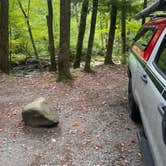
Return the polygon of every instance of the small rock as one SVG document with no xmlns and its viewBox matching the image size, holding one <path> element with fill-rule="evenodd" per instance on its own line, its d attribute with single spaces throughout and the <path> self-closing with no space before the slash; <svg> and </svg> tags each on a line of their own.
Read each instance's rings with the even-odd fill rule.
<svg viewBox="0 0 166 166">
<path fill-rule="evenodd" d="M 124 161 L 127 165 L 129 163 L 128 160 L 125 159 Z"/>
<path fill-rule="evenodd" d="M 22 112 L 22 117 L 25 124 L 28 125 L 35 127 L 48 127 L 57 125 L 59 123 L 59 119 L 58 115 L 56 111 L 51 109 L 48 103 L 45 98 L 41 97 L 37 99 L 25 106 Z"/>
<path fill-rule="evenodd" d="M 137 157 L 142 157 L 141 153 L 136 154 L 139 156 Z"/>
<path fill-rule="evenodd" d="M 56 139 L 52 138 L 51 141 L 55 143 L 56 141 Z"/>
</svg>

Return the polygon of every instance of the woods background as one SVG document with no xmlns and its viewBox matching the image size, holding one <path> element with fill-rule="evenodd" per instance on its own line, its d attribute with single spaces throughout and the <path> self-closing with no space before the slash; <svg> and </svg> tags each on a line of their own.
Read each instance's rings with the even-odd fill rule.
<svg viewBox="0 0 166 166">
<path fill-rule="evenodd" d="M 0 31 L 0 66 L 1 70 L 8 73 L 10 64 L 17 62 L 19 63 L 24 62 L 29 58 L 35 57 L 39 62 L 40 67 L 40 59 L 50 59 L 51 63 L 50 70 L 57 70 L 57 64 L 59 64 L 58 68 L 65 70 L 62 72 L 63 76 L 66 72 L 65 68 L 69 68 L 70 63 L 68 61 L 73 62 L 70 64 L 74 64 L 74 68 L 80 67 L 81 61 L 86 61 L 84 71 L 91 72 L 90 63 L 92 61 L 102 61 L 106 64 L 119 63 L 126 63 L 126 59 L 128 48 L 141 25 L 145 20 L 138 21 L 134 20 L 134 15 L 153 2 L 145 0 L 139 1 L 129 0 L 105 0 L 104 2 L 101 0 L 60 0 L 34 0 L 11 0 L 7 1 L 3 0 L 0 3 L 1 10 L 0 14 L 1 18 Z M 10 35 L 5 37 L 5 31 Z M 8 57 L 5 61 L 3 57 Z M 64 52 L 67 48 L 68 52 Z M 68 69 L 67 73 L 70 75 Z"/>
</svg>

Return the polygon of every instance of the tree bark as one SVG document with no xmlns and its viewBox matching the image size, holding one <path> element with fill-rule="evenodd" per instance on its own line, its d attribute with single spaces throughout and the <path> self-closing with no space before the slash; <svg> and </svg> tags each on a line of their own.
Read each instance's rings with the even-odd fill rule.
<svg viewBox="0 0 166 166">
<path fill-rule="evenodd" d="M 34 40 L 32 32 L 31 27 L 29 20 L 29 15 L 28 17 L 29 13 L 29 9 L 28 11 L 28 16 L 26 13 L 24 9 L 20 0 L 18 0 L 19 6 L 23 14 L 27 24 L 28 30 L 30 37 L 31 42 L 32 44 L 32 48 L 33 46 L 35 56 L 38 61 L 39 61 L 39 57 L 38 54 Z M 28 7 L 29 8 L 29 4 Z M 29 2 L 30 4 L 30 1 Z"/>
<path fill-rule="evenodd" d="M 121 33 L 122 47 L 122 64 L 126 64 L 126 7 L 125 3 L 126 5 L 126 0 L 123 0 L 123 2 L 121 14 Z"/>
<path fill-rule="evenodd" d="M 106 31 L 104 34 L 104 45 L 105 49 L 107 49 L 108 39 L 108 33 Z M 108 29 L 109 27 L 108 19 L 107 21 L 106 19 L 105 29 Z"/>
<path fill-rule="evenodd" d="M 91 21 L 91 25 L 89 39 L 87 53 L 85 65 L 84 71 L 89 72 L 91 72 L 90 64 L 91 60 L 91 57 L 93 45 L 95 33 L 96 22 L 97 16 L 98 4 L 98 0 L 93 0 L 93 9 Z"/>
<path fill-rule="evenodd" d="M 147 0 L 144 0 L 143 9 L 147 8 Z M 142 25 L 145 24 L 146 20 L 146 17 L 142 19 Z"/>
<path fill-rule="evenodd" d="M 60 0 L 60 48 L 58 60 L 58 80 L 61 81 L 66 81 L 71 79 L 70 66 L 69 62 L 70 46 L 70 0 Z"/>
<path fill-rule="evenodd" d="M 102 50 L 104 50 L 104 36 L 102 30 L 103 29 L 102 16 L 101 11 L 100 13 L 100 30 L 101 30 L 100 34 L 101 42 Z"/>
<path fill-rule="evenodd" d="M 81 15 L 80 22 L 79 31 L 77 43 L 77 47 L 76 56 L 74 64 L 74 68 L 79 68 L 80 66 L 82 54 L 83 42 L 85 33 L 86 25 L 86 21 L 88 9 L 89 0 L 84 0 L 82 6 Z"/>
<path fill-rule="evenodd" d="M 75 12 L 76 20 L 78 29 L 79 31 L 79 20 L 78 7 L 78 2 L 76 0 L 75 4 L 74 8 L 75 6 Z"/>
<path fill-rule="evenodd" d="M 9 4 L 8 0 L 1 0 L 0 3 L 0 71 L 1 69 L 3 73 L 4 72 L 8 74 L 9 72 L 9 26 L 8 28 L 9 20 Z"/>
<path fill-rule="evenodd" d="M 55 71 L 57 70 L 56 66 L 55 53 L 54 39 L 53 28 L 53 13 L 52 0 L 47 0 L 48 12 L 47 20 L 48 32 L 49 44 L 48 48 L 50 55 L 50 60 L 51 64 L 50 67 L 50 71 Z"/>
<path fill-rule="evenodd" d="M 110 24 L 109 37 L 107 46 L 107 50 L 105 60 L 104 64 L 105 62 L 106 66 L 108 64 L 113 64 L 112 58 L 113 48 L 114 40 L 115 36 L 116 24 L 117 11 L 117 7 L 116 5 L 112 5 L 112 9 L 110 13 L 111 17 L 110 15 L 111 19 Z"/>
</svg>

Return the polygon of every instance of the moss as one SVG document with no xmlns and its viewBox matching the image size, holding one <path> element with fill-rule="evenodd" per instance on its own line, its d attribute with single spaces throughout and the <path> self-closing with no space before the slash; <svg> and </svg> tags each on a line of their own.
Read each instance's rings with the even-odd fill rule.
<svg viewBox="0 0 166 166">
<path fill-rule="evenodd" d="M 74 80 L 74 78 L 72 74 L 67 74 L 69 75 L 63 74 L 58 74 L 57 78 L 57 82 L 69 83 L 70 82 Z"/>
</svg>

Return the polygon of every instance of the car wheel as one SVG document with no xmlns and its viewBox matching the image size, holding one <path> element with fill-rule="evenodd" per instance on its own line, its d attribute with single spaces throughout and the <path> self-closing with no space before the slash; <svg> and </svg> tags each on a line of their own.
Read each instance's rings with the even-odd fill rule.
<svg viewBox="0 0 166 166">
<path fill-rule="evenodd" d="M 132 82 L 131 78 L 129 78 L 128 87 L 128 107 L 129 115 L 132 120 L 137 123 L 140 123 L 141 121 L 141 119 L 139 109 L 134 99 L 133 93 L 132 90 Z"/>
</svg>

